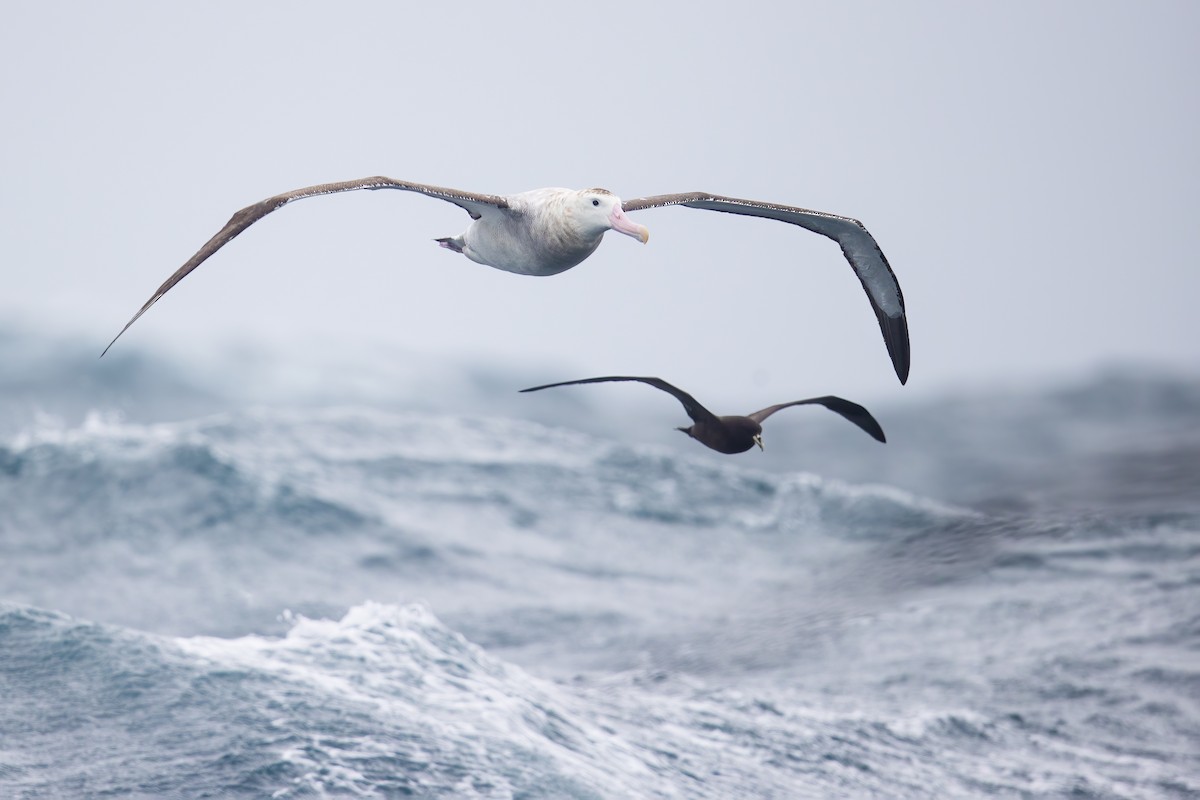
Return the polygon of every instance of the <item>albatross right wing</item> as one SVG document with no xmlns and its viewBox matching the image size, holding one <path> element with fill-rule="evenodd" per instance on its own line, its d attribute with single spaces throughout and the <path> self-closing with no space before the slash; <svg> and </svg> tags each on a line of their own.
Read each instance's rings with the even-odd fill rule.
<svg viewBox="0 0 1200 800">
<path fill-rule="evenodd" d="M 502 196 L 481 194 L 376 176 L 368 178 L 321 184 L 290 191 L 266 199 L 240 210 L 180 268 L 166 280 L 105 348 L 103 356 L 129 327 L 164 295 L 192 271 L 247 228 L 263 217 L 293 201 L 310 197 L 364 189 L 368 190 L 391 189 L 415 192 L 450 202 L 466 210 L 472 219 L 477 219 L 488 210 L 508 208 L 508 201 Z"/>
</svg>

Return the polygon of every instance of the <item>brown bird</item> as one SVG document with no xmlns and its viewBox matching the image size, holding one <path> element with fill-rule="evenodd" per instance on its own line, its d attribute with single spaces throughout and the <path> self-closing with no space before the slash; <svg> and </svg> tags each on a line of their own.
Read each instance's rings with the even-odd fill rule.
<svg viewBox="0 0 1200 800">
<path fill-rule="evenodd" d="M 761 423 L 777 411 L 792 406 L 811 404 L 821 405 L 849 420 L 880 442 L 887 442 L 880 425 L 864 407 L 836 396 L 822 396 L 773 405 L 745 416 L 716 416 L 705 408 L 689 394 L 659 378 L 652 377 L 606 376 L 555 383 L 528 388 L 519 391 L 528 392 L 568 385 L 609 382 L 632 381 L 645 383 L 672 395 L 680 401 L 694 425 L 677 428 L 711 449 L 727 454 L 743 453 L 756 445 L 763 450 Z"/>
</svg>

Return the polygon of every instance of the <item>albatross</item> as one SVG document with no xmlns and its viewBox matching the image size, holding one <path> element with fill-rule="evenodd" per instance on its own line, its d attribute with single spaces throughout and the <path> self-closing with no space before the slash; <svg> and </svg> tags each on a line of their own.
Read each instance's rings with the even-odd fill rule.
<svg viewBox="0 0 1200 800">
<path fill-rule="evenodd" d="M 882 428 L 872 415 L 862 406 L 836 396 L 824 396 L 804 399 L 773 405 L 747 415 L 716 416 L 686 392 L 659 378 L 654 377 L 604 376 L 548 384 L 519 390 L 523 393 L 564 386 L 608 382 L 641 382 L 662 390 L 678 399 L 693 422 L 692 426 L 676 428 L 711 449 L 724 454 L 738 454 L 757 446 L 763 450 L 762 423 L 776 412 L 792 406 L 816 404 L 835 412 L 856 425 L 879 442 L 887 442 Z"/>
<path fill-rule="evenodd" d="M 109 344 L 105 353 L 129 327 L 181 280 L 255 222 L 295 200 L 349 191 L 390 189 L 416 193 L 455 204 L 467 212 L 473 222 L 461 235 L 436 239 L 439 245 L 481 264 L 524 275 L 543 276 L 555 275 L 581 263 L 597 249 L 605 232 L 612 230 L 646 243 L 650 235 L 647 228 L 629 219 L 628 213 L 671 206 L 679 206 L 770 219 L 795 225 L 837 241 L 860 281 L 873 307 L 898 379 L 905 384 L 909 371 L 909 339 L 902 292 L 897 280 L 875 239 L 858 220 L 814 210 L 699 192 L 657 195 L 624 201 L 610 191 L 597 188 L 581 190 L 546 188 L 508 195 L 482 194 L 378 176 L 316 185 L 276 195 L 237 211 L 228 222 L 156 290 Z"/>
</svg>

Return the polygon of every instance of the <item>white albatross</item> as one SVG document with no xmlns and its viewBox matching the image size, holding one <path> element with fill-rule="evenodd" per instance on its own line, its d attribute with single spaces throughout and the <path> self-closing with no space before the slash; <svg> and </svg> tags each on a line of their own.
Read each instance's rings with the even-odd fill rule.
<svg viewBox="0 0 1200 800">
<path fill-rule="evenodd" d="M 134 322 L 189 273 L 259 219 L 295 200 L 347 191 L 390 189 L 415 192 L 450 202 L 464 209 L 474 221 L 462 235 L 435 240 L 441 245 L 476 262 L 518 274 L 545 276 L 560 273 L 582 262 L 597 249 L 605 232 L 611 229 L 647 243 L 649 230 L 627 218 L 626 213 L 674 205 L 770 219 L 795 225 L 836 240 L 859 279 L 878 319 L 897 377 L 905 384 L 909 371 L 909 341 L 902 291 L 887 261 L 873 237 L 858 220 L 818 211 L 697 192 L 653 196 L 624 201 L 605 189 L 574 190 L 549 187 L 511 195 L 488 195 L 380 177 L 322 184 L 278 194 L 240 210 L 207 243 L 162 284 L 105 349 L 105 353 Z"/>
</svg>

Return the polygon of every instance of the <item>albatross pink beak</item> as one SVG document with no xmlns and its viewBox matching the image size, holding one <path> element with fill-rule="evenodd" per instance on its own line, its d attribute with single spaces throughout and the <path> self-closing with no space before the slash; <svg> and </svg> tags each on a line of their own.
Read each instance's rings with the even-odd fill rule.
<svg viewBox="0 0 1200 800">
<path fill-rule="evenodd" d="M 609 222 L 613 230 L 640 240 L 644 244 L 648 242 L 649 236 L 649 232 L 647 228 L 631 221 L 624 213 L 620 204 L 613 206 L 613 210 L 609 218 Z"/>
</svg>

